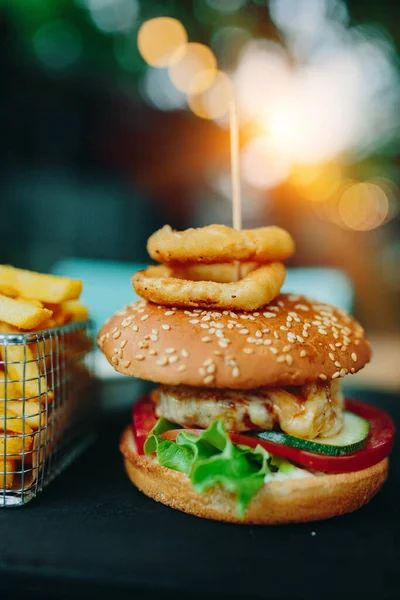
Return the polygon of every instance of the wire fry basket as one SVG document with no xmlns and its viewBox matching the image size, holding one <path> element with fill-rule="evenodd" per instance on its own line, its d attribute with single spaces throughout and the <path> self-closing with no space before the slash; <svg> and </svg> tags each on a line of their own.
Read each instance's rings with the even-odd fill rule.
<svg viewBox="0 0 400 600">
<path fill-rule="evenodd" d="M 92 369 L 93 327 L 90 321 L 71 323 L 58 327 L 36 332 L 22 333 L 0 333 L 0 507 L 23 505 L 31 500 L 57 475 L 77 457 L 92 440 L 94 435 L 94 402 Z"/>
</svg>

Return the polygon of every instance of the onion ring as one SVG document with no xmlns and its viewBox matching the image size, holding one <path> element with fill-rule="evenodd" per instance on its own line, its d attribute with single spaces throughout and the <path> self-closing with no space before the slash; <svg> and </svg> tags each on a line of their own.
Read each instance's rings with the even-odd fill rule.
<svg viewBox="0 0 400 600">
<path fill-rule="evenodd" d="M 174 231 L 168 224 L 153 234 L 148 238 L 147 249 L 150 256 L 158 262 L 169 265 L 195 263 L 209 264 L 240 261 L 253 261 L 259 263 L 266 263 L 274 261 L 281 261 L 291 256 L 294 252 L 294 240 L 286 230 L 273 226 L 264 227 L 247 230 L 238 230 L 222 225 L 215 224 L 202 228 L 190 228 L 182 232 Z"/>
<path fill-rule="evenodd" d="M 281 262 L 272 262 L 266 265 L 262 265 L 251 271 L 241 280 L 228 283 L 222 283 L 214 281 L 196 281 L 179 277 L 180 273 L 165 265 L 152 266 L 133 275 L 132 280 L 133 287 L 138 295 L 147 300 L 161 305 L 206 308 L 256 310 L 267 304 L 280 293 L 287 271 Z M 190 267 L 184 272 L 190 276 Z M 222 270 L 222 264 L 218 268 Z M 222 276 L 220 272 L 220 280 Z"/>
</svg>

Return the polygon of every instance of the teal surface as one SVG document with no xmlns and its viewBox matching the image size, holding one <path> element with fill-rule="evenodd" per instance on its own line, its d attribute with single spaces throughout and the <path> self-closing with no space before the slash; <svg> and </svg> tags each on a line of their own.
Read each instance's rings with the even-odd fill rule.
<svg viewBox="0 0 400 600">
<path fill-rule="evenodd" d="M 69 258 L 56 263 L 52 269 L 52 273 L 81 279 L 85 282 L 81 299 L 89 308 L 97 330 L 110 315 L 123 305 L 133 301 L 137 296 L 132 288 L 131 281 L 132 274 L 146 266 L 144 264 Z M 333 304 L 351 312 L 353 300 L 353 290 L 350 279 L 340 270 L 324 268 L 298 268 L 289 269 L 283 291 L 306 295 L 319 301 Z"/>
</svg>

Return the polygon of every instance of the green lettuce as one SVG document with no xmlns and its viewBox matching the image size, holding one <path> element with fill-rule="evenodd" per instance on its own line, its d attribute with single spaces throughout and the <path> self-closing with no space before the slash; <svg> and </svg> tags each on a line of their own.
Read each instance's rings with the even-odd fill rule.
<svg viewBox="0 0 400 600">
<path fill-rule="evenodd" d="M 144 448 L 146 454 L 156 453 L 158 464 L 185 473 L 191 480 L 195 490 L 200 493 L 219 484 L 235 494 L 237 505 L 237 513 L 242 518 L 248 505 L 253 497 L 264 484 L 264 479 L 267 474 L 278 470 L 278 466 L 274 463 L 273 458 L 260 444 L 255 448 L 233 444 L 228 435 L 221 420 L 214 422 L 198 436 L 183 430 L 177 435 L 176 441 L 166 440 L 160 436 L 163 432 L 180 427 L 161 417 L 146 440 Z"/>
</svg>

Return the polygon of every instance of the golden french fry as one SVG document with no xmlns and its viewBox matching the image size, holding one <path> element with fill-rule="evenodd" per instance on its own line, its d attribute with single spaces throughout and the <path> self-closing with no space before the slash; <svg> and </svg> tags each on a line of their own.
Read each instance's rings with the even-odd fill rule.
<svg viewBox="0 0 400 600">
<path fill-rule="evenodd" d="M 0 429 L 2 429 L 11 434 L 20 434 L 27 435 L 33 433 L 33 429 L 26 423 L 26 419 L 21 418 L 8 409 L 8 402 L 7 405 L 7 409 L 4 408 L 4 405 L 0 404 Z"/>
<path fill-rule="evenodd" d="M 17 290 L 20 295 L 25 298 L 33 298 L 46 302 L 56 304 L 69 300 L 74 300 L 79 298 L 82 288 L 82 281 L 69 279 L 70 278 L 32 272 L 6 265 L 0 265 L 0 280 L 3 285 L 7 285 Z"/>
<path fill-rule="evenodd" d="M 46 409 L 36 400 L 28 400 L 24 401 L 18 400 L 7 400 L 7 413 L 10 412 L 15 416 L 19 417 L 22 422 L 23 419 L 31 430 L 36 430 L 45 426 L 46 424 Z M 7 416 L 6 426 L 8 427 L 9 420 Z M 0 426 L 1 424 L 1 413 L 0 411 Z"/>
<path fill-rule="evenodd" d="M 30 434 L 24 436 L 16 434 L 6 434 L 4 438 L 4 431 L 0 429 L 0 456 L 7 456 L 29 452 L 32 450 L 34 436 Z"/>
<path fill-rule="evenodd" d="M 4 488 L 4 474 L 5 476 L 5 489 L 11 489 L 13 485 L 14 477 L 14 471 L 16 471 L 16 460 L 0 460 L 0 490 Z"/>
<path fill-rule="evenodd" d="M 40 374 L 39 367 L 40 357 L 36 357 L 32 350 L 31 346 L 15 345 L 10 345 L 4 346 L 0 345 L 0 355 L 3 361 L 6 361 L 6 371 L 8 379 L 15 380 L 14 383 L 18 388 L 20 397 L 23 398 L 25 392 L 25 397 L 37 397 L 48 394 L 48 399 L 52 400 L 54 396 L 51 390 L 48 390 L 46 379 Z M 16 333 L 13 328 L 1 322 L 0 327 L 0 331 L 4 333 Z M 39 382 L 40 384 L 40 393 L 39 390 Z"/>
<path fill-rule="evenodd" d="M 19 294 L 17 289 L 12 287 L 12 286 L 0 282 L 0 294 L 2 294 L 9 297 L 14 298 L 18 297 Z"/>
<path fill-rule="evenodd" d="M 88 307 L 79 302 L 69 301 L 65 301 L 61 306 L 63 311 L 70 316 L 70 320 L 75 321 L 83 321 L 87 319 L 89 315 Z"/>
<path fill-rule="evenodd" d="M 10 325 L 23 329 L 33 329 L 39 326 L 42 322 L 51 317 L 51 311 L 45 308 L 42 308 L 28 301 L 11 298 L 0 294 L 0 320 Z"/>
<path fill-rule="evenodd" d="M 18 399 L 21 395 L 17 385 L 13 382 L 6 379 L 4 371 L 0 371 L 0 401 L 7 398 L 7 400 L 12 399 Z"/>
</svg>

